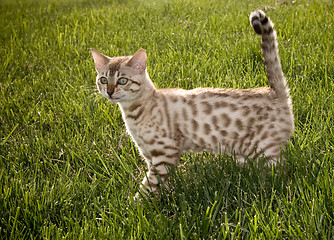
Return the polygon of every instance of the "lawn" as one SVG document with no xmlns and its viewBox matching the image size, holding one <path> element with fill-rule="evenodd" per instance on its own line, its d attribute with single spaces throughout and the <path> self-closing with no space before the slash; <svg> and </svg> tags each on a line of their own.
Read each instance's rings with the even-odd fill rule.
<svg viewBox="0 0 334 240">
<path fill-rule="evenodd" d="M 7 239 L 266 239 L 334 239 L 334 45 L 334 3 L 330 0 L 243 0 L 136 0 L 95 1 L 81 0 L 1 0 L 0 7 L 0 89 L 1 93 L 0 114 L 0 238 Z M 189 89 L 197 87 L 251 88 L 267 85 L 260 47 L 260 39 L 249 25 L 248 16 L 256 8 L 264 9 L 275 24 L 283 70 L 291 90 L 294 107 L 296 129 L 285 152 L 286 160 L 284 171 L 277 168 L 263 169 L 251 163 L 240 167 L 231 156 L 225 155 L 216 156 L 210 153 L 184 154 L 178 167 L 172 170 L 168 189 L 162 190 L 160 199 L 153 199 L 137 204 L 132 201 L 146 167 L 125 129 L 118 106 L 112 104 L 98 94 L 95 85 L 96 72 L 89 48 L 93 47 L 110 56 L 130 55 L 140 48 L 146 49 L 148 56 L 148 71 L 157 88 L 178 87 Z"/>
</svg>

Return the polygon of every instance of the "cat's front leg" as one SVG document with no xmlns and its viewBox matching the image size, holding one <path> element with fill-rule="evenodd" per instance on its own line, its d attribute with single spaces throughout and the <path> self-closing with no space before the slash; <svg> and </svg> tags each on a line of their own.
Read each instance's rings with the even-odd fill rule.
<svg viewBox="0 0 334 240">
<path fill-rule="evenodd" d="M 148 164 L 149 169 L 146 174 L 146 175 L 143 180 L 140 187 L 140 192 L 146 196 L 148 192 L 155 193 L 156 193 L 159 187 L 159 185 L 165 187 L 169 172 L 169 169 L 177 164 L 179 160 L 179 153 L 172 158 L 156 158 L 156 157 L 151 160 L 149 166 Z M 138 192 L 135 197 L 138 198 L 140 194 Z"/>
</svg>

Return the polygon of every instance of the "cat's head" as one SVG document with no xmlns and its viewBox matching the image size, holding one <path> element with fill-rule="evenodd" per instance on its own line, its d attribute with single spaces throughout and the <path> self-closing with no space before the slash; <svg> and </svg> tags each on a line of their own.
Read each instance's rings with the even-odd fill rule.
<svg viewBox="0 0 334 240">
<path fill-rule="evenodd" d="M 101 94 L 113 103 L 118 102 L 128 102 L 133 101 L 153 89 L 155 88 L 149 77 L 146 70 L 147 56 L 145 50 L 141 49 L 136 52 L 133 56 L 117 57 L 111 58 L 100 53 L 94 49 L 91 49 L 92 55 L 93 56 L 97 73 L 96 81 L 97 87 Z"/>
</svg>

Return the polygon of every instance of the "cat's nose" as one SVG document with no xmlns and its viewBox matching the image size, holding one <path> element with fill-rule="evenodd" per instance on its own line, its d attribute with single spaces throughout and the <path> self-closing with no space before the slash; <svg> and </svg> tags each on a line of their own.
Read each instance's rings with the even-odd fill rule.
<svg viewBox="0 0 334 240">
<path fill-rule="evenodd" d="M 114 92 L 115 91 L 109 90 L 107 92 L 110 97 Z"/>
</svg>

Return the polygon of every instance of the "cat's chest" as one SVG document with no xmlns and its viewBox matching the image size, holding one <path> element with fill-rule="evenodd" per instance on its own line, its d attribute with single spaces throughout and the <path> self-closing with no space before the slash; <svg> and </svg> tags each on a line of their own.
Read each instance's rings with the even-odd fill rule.
<svg viewBox="0 0 334 240">
<path fill-rule="evenodd" d="M 124 119 L 126 127 L 128 132 L 136 143 L 140 146 L 149 145 L 158 137 L 156 123 L 149 117 L 145 117 L 139 123 L 130 119 Z"/>
<path fill-rule="evenodd" d="M 134 105 L 132 106 L 134 107 L 122 108 L 122 115 L 128 132 L 132 137 L 135 142 L 139 145 L 150 144 L 154 139 L 158 138 L 161 127 L 165 125 L 165 123 L 163 120 L 164 117 L 160 110 L 159 114 L 156 110 L 161 109 L 161 106 L 153 101 L 146 104 Z"/>
</svg>

